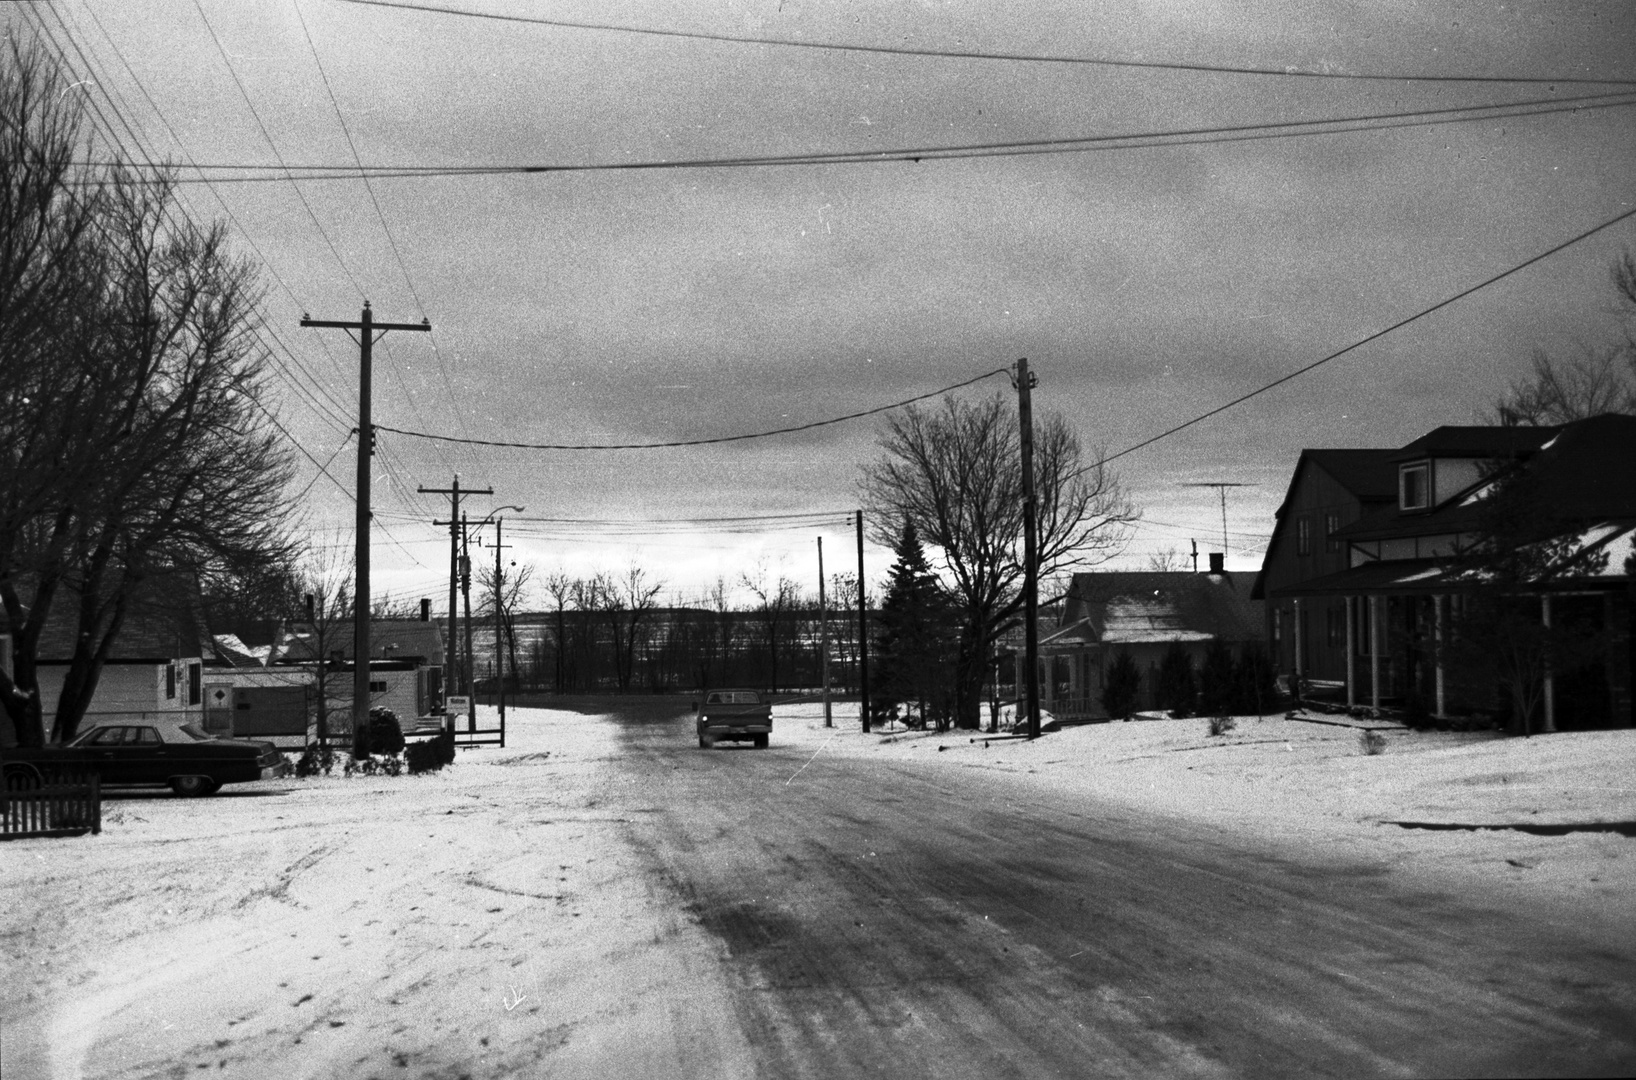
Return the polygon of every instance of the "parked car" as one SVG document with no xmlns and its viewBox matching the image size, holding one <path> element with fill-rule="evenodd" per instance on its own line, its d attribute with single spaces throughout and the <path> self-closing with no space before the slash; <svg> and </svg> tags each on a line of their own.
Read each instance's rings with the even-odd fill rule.
<svg viewBox="0 0 1636 1080">
<path fill-rule="evenodd" d="M 103 723 L 84 731 L 67 744 L 37 748 L 12 748 L 4 751 L 5 762 L 29 762 L 43 774 L 97 772 L 104 787 L 170 786 L 181 797 L 209 795 L 224 785 L 288 776 L 292 767 L 270 742 L 215 738 L 195 724 Z"/>
<path fill-rule="evenodd" d="M 752 741 L 756 748 L 766 748 L 772 728 L 771 705 L 758 690 L 735 688 L 706 691 L 695 704 L 697 730 L 700 748 L 709 748 L 717 741 Z"/>
</svg>

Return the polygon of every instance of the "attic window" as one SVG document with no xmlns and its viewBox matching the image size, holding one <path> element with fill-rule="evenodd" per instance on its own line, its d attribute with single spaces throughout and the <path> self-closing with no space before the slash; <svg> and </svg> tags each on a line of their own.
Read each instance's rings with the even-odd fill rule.
<svg viewBox="0 0 1636 1080">
<path fill-rule="evenodd" d="M 1399 474 L 1400 480 L 1400 509 L 1407 510 L 1426 509 L 1430 506 L 1429 463 L 1401 466 Z"/>
</svg>

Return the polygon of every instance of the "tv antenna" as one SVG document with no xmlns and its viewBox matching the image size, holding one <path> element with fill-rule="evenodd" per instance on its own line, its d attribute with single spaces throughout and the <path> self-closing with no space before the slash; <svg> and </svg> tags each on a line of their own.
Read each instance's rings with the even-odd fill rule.
<svg viewBox="0 0 1636 1080">
<path fill-rule="evenodd" d="M 1224 562 L 1228 549 L 1228 541 L 1226 503 L 1226 489 L 1230 487 L 1241 487 L 1260 486 L 1254 483 L 1238 482 L 1193 482 L 1180 485 L 1191 487 L 1212 487 L 1218 489 L 1221 504 L 1223 539 L 1223 556 Z"/>
</svg>

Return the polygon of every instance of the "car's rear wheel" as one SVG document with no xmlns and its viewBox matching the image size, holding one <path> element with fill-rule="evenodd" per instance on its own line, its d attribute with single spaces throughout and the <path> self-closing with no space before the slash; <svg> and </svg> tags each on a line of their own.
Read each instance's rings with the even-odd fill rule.
<svg viewBox="0 0 1636 1080">
<path fill-rule="evenodd" d="M 170 785 L 174 792 L 180 797 L 196 797 L 208 795 L 219 789 L 220 785 L 208 776 L 189 775 L 171 778 Z"/>
<path fill-rule="evenodd" d="M 769 744 L 769 734 L 757 734 L 754 738 L 753 747 L 762 749 L 767 748 Z"/>
<path fill-rule="evenodd" d="M 699 745 L 701 749 L 708 749 L 714 746 L 714 738 L 707 734 L 701 733 L 699 736 Z"/>
</svg>

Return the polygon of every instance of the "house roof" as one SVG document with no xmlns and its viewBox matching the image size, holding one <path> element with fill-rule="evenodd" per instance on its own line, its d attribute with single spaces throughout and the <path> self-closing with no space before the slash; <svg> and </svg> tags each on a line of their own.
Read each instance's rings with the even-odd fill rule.
<svg viewBox="0 0 1636 1080">
<path fill-rule="evenodd" d="M 1061 628 L 1040 644 L 1059 648 L 1098 643 L 1115 645 L 1176 641 L 1246 641 L 1259 639 L 1263 631 L 1261 603 L 1249 597 L 1249 575 L 1148 571 L 1075 574 L 1067 598 Z"/>
<path fill-rule="evenodd" d="M 370 658 L 400 661 L 418 660 L 422 664 L 441 665 L 445 655 L 443 634 L 438 622 L 415 619 L 370 619 Z M 299 623 L 288 628 L 273 656 L 275 662 L 303 662 L 338 656 L 343 660 L 354 659 L 354 622 L 349 619 L 340 619 L 324 627 L 324 651 L 329 657 L 319 657 L 316 643 L 317 637 L 311 624 Z"/>
<path fill-rule="evenodd" d="M 1391 456 L 1395 462 L 1430 457 L 1488 458 L 1507 458 L 1537 450 L 1561 429 L 1556 427 L 1512 426 L 1441 426 L 1408 444 Z"/>
<path fill-rule="evenodd" d="M 1525 429 L 1530 437 L 1513 442 L 1513 446 L 1532 444 L 1536 450 L 1521 466 L 1542 491 L 1550 493 L 1550 515 L 1573 523 L 1636 518 L 1636 416 L 1604 414 L 1555 428 Z M 1339 531 L 1338 535 L 1349 542 L 1467 532 L 1477 529 L 1484 509 L 1482 496 L 1488 486 L 1485 480 L 1430 511 L 1401 511 L 1394 503 L 1379 509 Z M 1502 431 L 1514 429 L 1437 429 L 1460 431 Z"/>
<path fill-rule="evenodd" d="M 1320 467 L 1344 488 L 1364 502 L 1373 502 L 1396 499 L 1396 471 L 1391 467 L 1392 451 L 1377 449 L 1308 449 L 1303 451 L 1303 457 Z"/>
<path fill-rule="evenodd" d="M 108 663 L 163 662 L 174 659 L 201 657 L 207 649 L 208 636 L 199 606 L 197 584 L 190 574 L 149 578 L 136 588 L 129 601 L 123 621 L 109 649 Z M 68 663 L 72 659 L 78 638 L 79 592 L 66 581 L 56 591 L 36 648 L 37 663 L 45 664 Z"/>
</svg>

